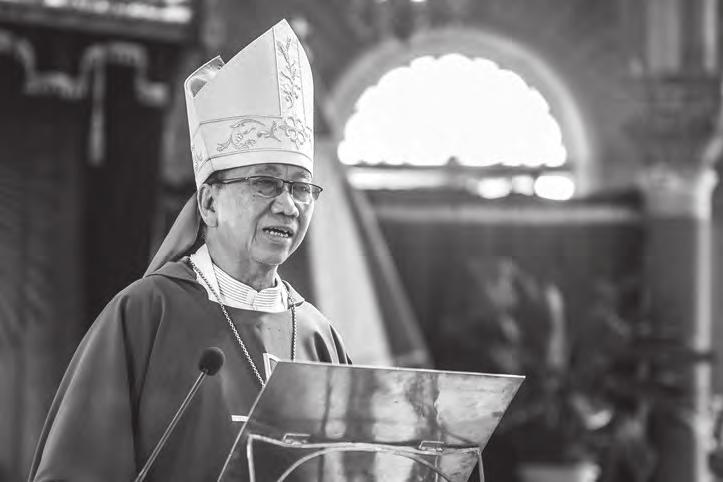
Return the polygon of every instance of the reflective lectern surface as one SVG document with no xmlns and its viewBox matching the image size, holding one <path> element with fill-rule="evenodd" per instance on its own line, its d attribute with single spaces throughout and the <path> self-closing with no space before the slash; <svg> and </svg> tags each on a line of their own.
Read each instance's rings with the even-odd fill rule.
<svg viewBox="0 0 723 482">
<path fill-rule="evenodd" d="M 259 482 L 274 481 L 423 481 L 451 480 L 466 482 L 482 451 L 525 377 L 429 370 L 336 365 L 319 363 L 279 362 L 255 403 L 248 421 L 240 431 L 218 480 L 226 482 L 251 480 Z"/>
</svg>

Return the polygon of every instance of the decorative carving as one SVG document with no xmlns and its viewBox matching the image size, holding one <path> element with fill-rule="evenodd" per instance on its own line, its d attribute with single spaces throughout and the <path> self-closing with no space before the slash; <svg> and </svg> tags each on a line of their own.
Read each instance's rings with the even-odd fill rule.
<svg viewBox="0 0 723 482">
<path fill-rule="evenodd" d="M 164 84 L 148 80 L 148 57 L 145 49 L 139 44 L 123 42 L 114 42 L 93 45 L 87 48 L 81 56 L 79 74 L 75 78 L 65 72 L 38 72 L 35 51 L 31 43 L 8 30 L 0 29 L 0 54 L 12 54 L 23 67 L 25 74 L 24 92 L 30 95 L 53 95 L 70 100 L 78 100 L 88 95 L 92 76 L 110 63 L 128 66 L 135 68 L 134 87 L 140 103 L 153 106 L 163 106 L 169 101 L 169 88 Z"/>
<path fill-rule="evenodd" d="M 103 108 L 105 97 L 105 66 L 110 63 L 129 66 L 135 68 L 134 86 L 137 97 L 141 103 L 153 106 L 162 106 L 168 103 L 169 93 L 166 84 L 148 81 L 148 59 L 146 51 L 141 45 L 124 42 L 114 42 L 92 45 L 85 50 L 81 56 L 79 73 L 76 78 L 64 72 L 39 72 L 37 68 L 35 52 L 31 43 L 8 30 L 0 29 L 0 54 L 7 53 L 14 56 L 23 67 L 25 74 L 24 92 L 29 95 L 54 95 L 69 100 L 78 100 L 91 94 L 91 116 L 89 142 L 89 162 L 93 165 L 100 165 L 104 156 L 104 126 L 105 122 Z"/>
<path fill-rule="evenodd" d="M 35 55 L 33 47 L 31 43 L 25 39 L 19 38 L 9 31 L 0 29 L 0 53 L 8 54 L 12 56 L 22 65 L 25 73 L 35 71 Z"/>
<path fill-rule="evenodd" d="M 631 134 L 640 145 L 645 163 L 645 168 L 641 174 L 640 185 L 645 195 L 649 212 L 659 217 L 680 216 L 702 219 L 710 218 L 712 191 L 718 180 L 712 167 L 718 156 L 721 129 L 718 123 L 720 102 L 719 79 L 707 76 L 692 77 L 677 77 L 649 78 L 644 80 L 645 100 L 640 113 L 631 126 Z"/>
<path fill-rule="evenodd" d="M 687 165 L 699 166 L 712 163 L 713 152 L 708 146 L 719 135 L 717 126 L 720 102 L 719 80 L 713 77 L 704 77 L 690 78 L 672 78 L 648 79 L 642 84 L 644 89 L 644 99 L 638 114 L 629 125 L 629 132 L 641 148 L 645 164 L 650 165 L 656 164 L 679 165 L 683 168 Z"/>
<path fill-rule="evenodd" d="M 169 1 L 147 0 L 35 0 L 18 2 L 18 0 L 2 0 L 0 3 L 9 4 L 4 7 L 15 15 L 19 16 L 23 15 L 12 11 L 13 4 L 21 3 L 30 4 L 37 9 L 31 14 L 27 14 L 28 18 L 44 20 L 58 15 L 73 16 L 74 21 L 71 25 L 75 26 L 87 22 L 89 17 L 108 17 L 129 23 L 135 21 L 158 24 L 162 27 L 166 24 L 175 25 L 184 25 L 191 22 L 194 14 L 192 0 L 177 0 Z M 132 31 L 133 26 L 129 25 L 128 30 Z"/>
<path fill-rule="evenodd" d="M 706 219 L 710 219 L 712 206 L 711 199 L 712 193 L 717 183 L 717 176 L 714 170 L 706 166 L 701 167 L 694 164 L 685 165 L 660 162 L 648 166 L 642 173 L 639 183 L 645 195 L 648 212 L 659 217 L 672 217 L 679 216 Z"/>
</svg>

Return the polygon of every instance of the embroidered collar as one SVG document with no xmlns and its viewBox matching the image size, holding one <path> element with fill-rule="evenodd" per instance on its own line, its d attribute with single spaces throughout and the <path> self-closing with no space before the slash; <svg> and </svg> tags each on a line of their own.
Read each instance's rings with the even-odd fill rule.
<svg viewBox="0 0 723 482">
<path fill-rule="evenodd" d="M 204 275 L 213 289 L 217 291 L 224 305 L 242 309 L 274 313 L 288 310 L 287 290 L 280 277 L 276 273 L 273 287 L 258 291 L 232 277 L 214 264 L 208 251 L 207 245 L 203 244 L 191 257 L 192 261 Z M 197 282 L 203 286 L 207 293 L 209 300 L 217 302 L 213 294 L 197 276 Z"/>
</svg>

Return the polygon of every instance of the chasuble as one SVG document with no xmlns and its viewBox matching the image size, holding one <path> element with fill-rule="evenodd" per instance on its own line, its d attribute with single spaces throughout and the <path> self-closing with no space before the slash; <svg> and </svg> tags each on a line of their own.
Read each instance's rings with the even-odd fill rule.
<svg viewBox="0 0 723 482">
<path fill-rule="evenodd" d="M 171 263 L 131 285 L 115 297 L 98 317 L 78 347 L 56 394 L 38 445 L 30 476 L 33 481 L 128 482 L 135 478 L 198 375 L 198 359 L 205 347 L 216 346 L 225 352 L 225 363 L 215 376 L 206 378 L 148 474 L 146 481 L 215 481 L 238 432 L 260 390 L 260 385 L 217 303 L 210 300 L 186 260 Z M 290 360 L 292 345 L 291 311 L 269 313 L 226 307 L 258 370 L 264 375 L 264 353 Z M 296 360 L 341 363 L 350 363 L 340 338 L 331 323 L 313 306 L 292 289 L 298 329 Z"/>
</svg>

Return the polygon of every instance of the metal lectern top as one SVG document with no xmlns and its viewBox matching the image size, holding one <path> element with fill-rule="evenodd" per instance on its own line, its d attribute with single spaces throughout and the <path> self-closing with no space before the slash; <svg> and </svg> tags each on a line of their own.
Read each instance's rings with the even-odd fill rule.
<svg viewBox="0 0 723 482">
<path fill-rule="evenodd" d="M 368 464 L 363 479 L 349 476 L 347 480 L 467 480 L 460 471 L 469 475 L 481 450 L 485 446 L 523 380 L 521 376 L 411 369 L 279 361 L 253 406 L 248 421 L 240 431 L 218 481 L 286 480 L 284 464 L 301 466 L 300 458 L 328 457 L 323 469 L 316 468 L 312 479 L 288 472 L 289 480 L 326 480 L 318 470 L 329 472 L 335 464 L 342 466 L 335 477 L 327 480 L 345 480 L 340 474 L 349 472 L 348 464 Z M 399 461 L 390 462 L 398 454 L 410 461 L 421 463 L 422 471 L 444 466 L 440 461 L 447 459 L 447 466 L 460 466 L 450 478 L 440 477 L 439 470 L 432 469 L 433 478 L 421 478 L 419 470 L 403 466 Z M 384 465 L 403 471 L 405 478 L 374 476 L 372 472 L 385 473 Z M 263 469 L 263 453 L 277 461 Z M 271 454 L 284 448 L 296 455 Z M 367 454 L 353 463 L 352 452 Z M 473 462 L 469 468 L 460 462 L 465 458 Z M 337 454 L 336 463 L 328 454 Z M 278 470 L 272 477 L 267 472 Z M 259 469 L 267 476 L 258 476 Z M 266 452 L 257 448 L 264 445 Z M 415 471 L 417 475 L 405 475 Z"/>
</svg>

